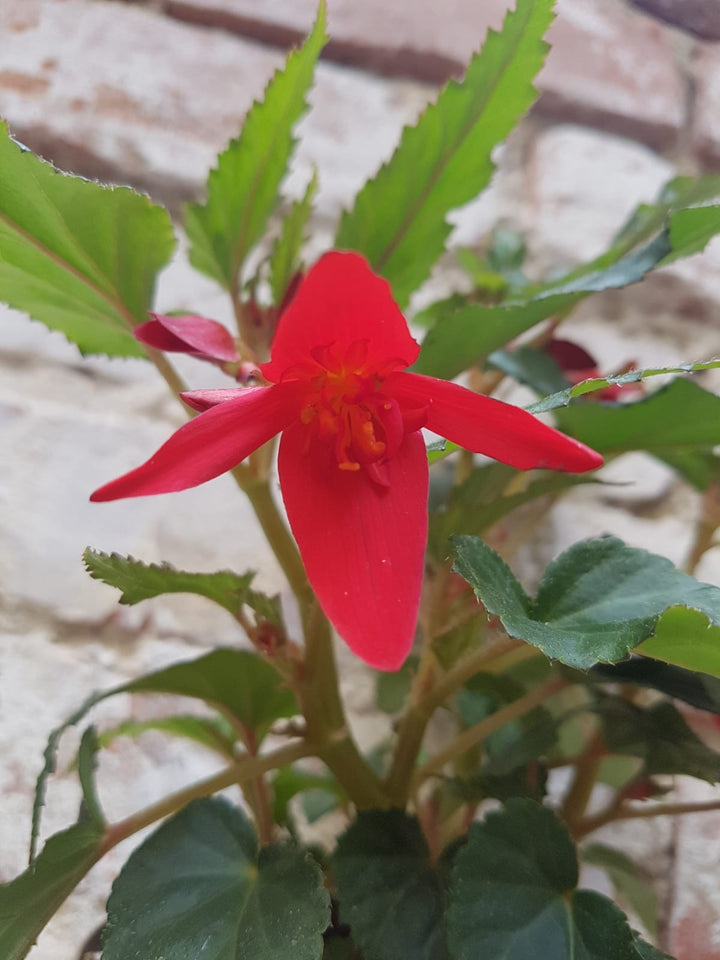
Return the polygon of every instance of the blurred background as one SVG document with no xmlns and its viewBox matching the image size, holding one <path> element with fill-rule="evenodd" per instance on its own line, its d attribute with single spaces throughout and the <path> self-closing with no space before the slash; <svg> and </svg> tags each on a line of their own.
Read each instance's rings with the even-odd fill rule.
<svg viewBox="0 0 720 960">
<path fill-rule="evenodd" d="M 239 642 L 233 620 L 196 598 L 164 597 L 138 608 L 118 608 L 116 592 L 89 579 L 80 559 L 86 545 L 195 569 L 258 569 L 260 587 L 282 590 L 282 577 L 229 478 L 183 494 L 103 505 L 88 504 L 89 491 L 148 457 L 183 416 L 153 369 L 139 361 L 84 359 L 61 335 L 0 306 L 0 880 L 9 879 L 24 867 L 33 787 L 48 733 L 91 692 L 215 645 Z M 0 113 L 17 139 L 64 170 L 110 183 L 134 185 L 179 215 L 184 201 L 201 196 L 208 169 L 284 57 L 285 50 L 309 32 L 315 0 L 0 0 Z M 498 156 L 499 171 L 481 199 L 457 214 L 454 242 L 484 250 L 491 227 L 498 222 L 525 232 L 534 277 L 569 267 L 601 252 L 637 202 L 651 201 L 668 178 L 720 168 L 720 0 L 557 0 L 557 19 L 549 35 L 553 48 L 539 80 L 540 101 Z M 329 244 L 340 211 L 392 150 L 401 131 L 482 43 L 488 26 L 498 28 L 511 0 L 328 0 L 330 34 L 285 193 L 298 197 L 316 167 L 320 175 L 311 248 L 318 253 Z M 643 284 L 594 296 L 583 304 L 567 332 L 597 356 L 601 370 L 616 371 L 632 360 L 645 367 L 720 356 L 720 249 L 716 241 L 703 255 L 662 271 Z M 512 560 L 529 582 L 554 554 L 582 536 L 610 532 L 682 563 L 690 542 L 698 498 L 666 468 L 639 453 L 614 462 L 608 477 L 628 485 L 578 490 L 540 524 L 536 539 Z M 720 813 L 689 820 L 635 822 L 621 839 L 659 878 L 664 947 L 681 960 L 720 958 Z M 110 816 L 126 813 L 215 768 L 213 760 L 153 733 L 134 742 L 118 740 L 102 759 L 102 797 Z M 31 960 L 74 960 L 101 918 L 109 885 L 128 852 L 122 846 L 99 864 L 41 937 Z M 224 295 L 178 258 L 161 278 L 157 306 L 230 319 Z M 371 714 L 374 692 L 370 678 L 343 653 L 345 688 L 361 738 L 370 745 L 386 732 Z M 52 784 L 45 829 L 56 830 L 75 818 L 76 788 L 61 778 Z M 158 713 L 162 702 L 119 697 L 98 710 L 99 723 Z M 450 258 L 437 269 L 425 298 L 445 290 L 456 270 Z M 675 797 L 690 800 L 714 795 L 711 789 L 678 777 Z M 720 550 L 705 555 L 698 577 L 720 585 Z M 208 369 L 190 360 L 183 370 L 193 387 L 209 386 Z M 72 759 L 72 737 L 59 766 Z"/>
</svg>

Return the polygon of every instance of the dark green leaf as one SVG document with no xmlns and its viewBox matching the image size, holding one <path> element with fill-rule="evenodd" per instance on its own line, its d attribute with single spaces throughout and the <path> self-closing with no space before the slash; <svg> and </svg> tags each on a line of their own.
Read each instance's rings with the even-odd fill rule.
<svg viewBox="0 0 720 960">
<path fill-rule="evenodd" d="M 636 952 L 637 960 L 675 960 L 673 958 L 644 941 L 637 932 L 633 931 L 634 938 L 634 945 Z"/>
<path fill-rule="evenodd" d="M 414 367 L 417 372 L 443 378 L 451 379 L 539 322 L 551 316 L 564 314 L 591 293 L 625 286 L 639 281 L 666 256 L 670 248 L 667 233 L 662 233 L 646 246 L 630 253 L 618 248 L 578 270 L 549 284 L 532 288 L 497 306 L 470 305 L 460 310 L 429 331 L 423 342 L 420 355 Z"/>
<path fill-rule="evenodd" d="M 431 269 L 442 253 L 451 228 L 445 219 L 448 212 L 471 201 L 488 184 L 494 168 L 490 155 L 494 147 L 505 138 L 537 96 L 531 82 L 541 66 L 548 46 L 541 40 L 552 19 L 552 0 L 518 0 L 516 10 L 508 13 L 501 34 L 490 31 L 482 52 L 474 57 L 462 82 L 450 81 L 435 104 L 427 108 L 415 127 L 406 128 L 394 156 L 357 195 L 354 208 L 342 217 L 335 246 L 357 250 L 366 256 L 373 267 L 390 281 L 396 300 L 404 307 L 412 293 L 427 279 Z"/>
<path fill-rule="evenodd" d="M 260 239 L 279 202 L 279 190 L 295 145 L 293 129 L 307 109 L 306 97 L 312 81 L 316 63 L 325 41 L 325 2 L 321 0 L 314 28 L 303 46 L 289 54 L 284 70 L 276 72 L 266 90 L 264 99 L 254 103 L 246 117 L 241 133 L 219 157 L 217 165 L 208 176 L 206 203 L 189 205 L 186 209 L 187 232 L 191 242 L 190 261 L 197 269 L 213 278 L 229 291 L 235 291 L 239 272 L 249 252 Z"/>
<path fill-rule="evenodd" d="M 278 597 L 269 598 L 249 588 L 255 576 L 253 571 L 238 575 L 230 571 L 221 571 L 213 573 L 190 573 L 178 570 L 169 564 L 147 564 L 130 557 L 123 557 L 115 553 L 107 554 L 87 548 L 82 556 L 90 576 L 121 590 L 120 603 L 130 605 L 167 593 L 191 593 L 203 596 L 222 606 L 235 618 L 245 604 L 270 622 L 280 625 L 282 623 Z"/>
<path fill-rule="evenodd" d="M 720 629 L 717 617 L 709 617 L 697 610 L 676 607 L 666 611 L 657 622 L 649 639 L 644 642 L 638 650 L 639 653 L 682 667 L 720 678 Z M 710 618 L 715 625 L 711 625 Z"/>
<path fill-rule="evenodd" d="M 476 537 L 454 537 L 455 570 L 469 582 L 489 612 L 499 616 L 509 634 L 537 646 L 548 656 L 579 669 L 587 669 L 595 663 L 620 661 L 635 647 L 652 634 L 658 616 L 671 606 L 681 604 L 704 611 L 715 622 L 720 623 L 720 588 L 701 583 L 677 570 L 668 559 L 626 545 L 616 538 L 606 537 L 576 543 L 547 568 L 535 600 L 531 601 L 510 569 L 494 551 Z"/>
<path fill-rule="evenodd" d="M 453 793 L 466 802 L 478 803 L 487 798 L 492 798 L 504 801 L 512 798 L 523 797 L 541 802 L 546 795 L 547 772 L 543 766 L 535 761 L 523 766 L 516 767 L 508 773 L 500 775 L 481 770 L 477 775 L 463 779 L 457 778 L 450 781 L 450 787 Z"/>
<path fill-rule="evenodd" d="M 294 202 L 283 221 L 281 231 L 273 246 L 269 261 L 269 279 L 273 302 L 276 306 L 280 306 L 293 277 L 300 268 L 300 256 L 305 237 L 305 233 L 317 186 L 317 175 L 314 174 L 302 199 Z"/>
<path fill-rule="evenodd" d="M 635 914 L 648 932 L 654 939 L 657 935 L 658 909 L 657 896 L 652 885 L 639 868 L 632 860 L 619 850 L 599 843 L 587 845 L 582 851 L 582 858 L 586 863 L 602 868 L 607 874 L 618 896 Z"/>
<path fill-rule="evenodd" d="M 638 757 L 644 761 L 643 773 L 647 776 L 662 774 L 684 774 L 715 783 L 720 781 L 720 755 L 706 746 L 688 726 L 674 706 L 668 702 L 661 702 L 647 709 L 640 708 L 619 697 L 596 693 L 597 699 L 596 708 L 600 715 L 607 747 L 613 752 Z"/>
<path fill-rule="evenodd" d="M 0 121 L 0 290 L 4 302 L 65 335 L 85 353 L 99 353 L 117 356 L 144 356 L 144 350 L 132 335 L 132 327 L 145 320 L 151 306 L 157 273 L 169 260 L 175 245 L 169 213 L 128 188 L 108 188 L 93 182 L 61 173 L 10 139 L 7 126 Z"/>
<path fill-rule="evenodd" d="M 329 899 L 318 864 L 289 844 L 272 844 L 259 849 L 252 826 L 241 811 L 220 798 L 195 801 L 161 827 L 133 853 L 114 884 L 108 904 L 108 921 L 103 944 L 103 960 L 186 960 L 202 956 L 212 960 L 321 960 L 323 946 L 322 935 L 330 920 Z"/>
<path fill-rule="evenodd" d="M 574 846 L 568 832 L 551 811 L 525 799 L 509 800 L 503 811 L 489 814 L 483 823 L 472 825 L 467 843 L 458 855 L 451 875 L 447 924 L 449 945 L 454 960 L 537 960 L 542 957 L 554 960 L 637 960 L 632 933 L 623 915 L 610 901 L 598 894 L 577 890 L 577 862 Z"/>
<path fill-rule="evenodd" d="M 591 670 L 591 678 L 617 683 L 629 683 L 653 689 L 685 702 L 699 709 L 720 714 L 720 678 L 652 659 L 648 656 L 634 656 L 629 660 L 612 665 L 598 665 Z M 673 608 L 661 616 L 656 626 L 654 637 L 658 636 L 658 627 L 677 613 L 699 618 L 706 626 L 706 631 L 712 630 L 703 615 L 680 608 Z M 695 652 L 695 643 L 689 636 L 687 650 Z M 720 648 L 720 630 L 716 635 L 716 642 Z M 705 638 L 700 630 L 700 642 Z M 644 652 L 644 644 L 637 649 Z"/>
<path fill-rule="evenodd" d="M 102 854 L 102 831 L 95 822 L 81 822 L 51 837 L 34 863 L 21 875 L 9 883 L 0 885 L 0 955 L 5 960 L 21 960 L 26 957 L 45 925 Z"/>
<path fill-rule="evenodd" d="M 377 960 L 444 960 L 446 954 L 442 921 L 443 893 L 439 876 L 430 863 L 429 853 L 417 821 L 398 810 L 363 812 L 340 838 L 332 860 L 337 880 L 341 919 L 350 926 L 353 938 L 364 954 Z"/>
</svg>

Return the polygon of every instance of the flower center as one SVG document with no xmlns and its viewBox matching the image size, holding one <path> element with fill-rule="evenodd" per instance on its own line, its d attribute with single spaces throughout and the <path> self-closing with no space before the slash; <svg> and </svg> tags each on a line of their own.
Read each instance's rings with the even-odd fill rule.
<svg viewBox="0 0 720 960">
<path fill-rule="evenodd" d="M 309 387 L 301 411 L 301 421 L 312 428 L 316 436 L 332 443 L 339 469 L 346 471 L 356 471 L 387 460 L 399 448 L 404 432 L 403 420 L 397 402 L 382 392 L 382 379 L 395 366 L 392 362 L 379 370 L 377 364 L 368 362 L 368 340 L 357 340 L 343 351 L 334 345 L 317 347 L 312 351 L 313 369 L 303 370 L 303 376 Z"/>
</svg>

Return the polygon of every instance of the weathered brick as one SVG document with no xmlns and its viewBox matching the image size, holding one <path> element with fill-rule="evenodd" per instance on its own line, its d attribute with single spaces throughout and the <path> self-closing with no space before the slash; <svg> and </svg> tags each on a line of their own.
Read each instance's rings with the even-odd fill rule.
<svg viewBox="0 0 720 960">
<path fill-rule="evenodd" d="M 693 63 L 693 72 L 696 91 L 692 130 L 692 140 L 695 151 L 703 164 L 714 169 L 720 169 L 720 49 L 714 46 L 700 45 Z"/>
<path fill-rule="evenodd" d="M 660 25 L 606 0 L 558 0 L 558 17 L 548 35 L 554 47 L 538 84 L 543 94 L 539 109 L 556 117 L 593 124 L 660 146 L 670 145 L 680 127 L 684 112 L 683 90 L 668 37 Z M 481 45 L 488 27 L 498 28 L 512 0 L 459 0 L 441 5 L 425 0 L 409 5 L 402 0 L 335 0 L 328 11 L 331 40 L 326 52 L 327 57 L 392 74 L 404 74 L 435 82 L 461 72 L 473 52 Z M 312 19 L 315 0 L 275 0 L 260 7 L 251 0 L 167 0 L 167 13 L 192 22 L 210 24 L 279 45 L 301 37 Z"/>
<path fill-rule="evenodd" d="M 716 0 L 629 0 L 630 4 L 650 14 L 667 23 L 677 27 L 702 39 L 711 40 L 720 40 L 720 3 Z"/>
<path fill-rule="evenodd" d="M 140 186 L 168 203 L 198 193 L 218 151 L 239 131 L 244 114 L 283 61 L 284 54 L 218 31 L 196 29 L 143 8 L 116 3 L 81 0 L 37 0 L 18 27 L 7 9 L 0 13 L 0 33 L 9 30 L 11 41 L 0 46 L 0 112 L 20 140 L 61 167 L 86 175 Z M 321 170 L 318 212 L 331 217 L 392 150 L 402 124 L 415 118 L 429 94 L 421 85 L 369 77 L 331 65 L 320 66 L 311 100 L 317 107 L 305 121 L 294 175 L 307 178 L 313 164 Z"/>
</svg>

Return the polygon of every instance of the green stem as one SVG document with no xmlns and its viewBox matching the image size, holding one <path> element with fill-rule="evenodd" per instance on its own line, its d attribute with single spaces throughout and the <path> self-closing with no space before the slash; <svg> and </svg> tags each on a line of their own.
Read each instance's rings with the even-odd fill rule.
<svg viewBox="0 0 720 960">
<path fill-rule="evenodd" d="M 315 601 L 305 624 L 305 658 L 302 667 L 298 691 L 309 737 L 317 746 L 317 754 L 326 764 L 359 809 L 388 807 L 388 800 L 380 782 L 360 753 L 350 733 L 340 695 L 330 624 Z"/>
<path fill-rule="evenodd" d="M 427 778 L 439 772 L 443 767 L 486 739 L 508 723 L 520 717 L 541 704 L 568 684 L 560 678 L 552 680 L 502 708 L 481 722 L 461 732 L 449 747 L 442 751 L 421 767 L 416 773 L 413 782 L 413 791 L 417 789 Z"/>
<path fill-rule="evenodd" d="M 504 642 L 489 649 L 483 649 L 461 660 L 443 677 L 433 684 L 431 674 L 431 666 L 426 663 L 424 670 L 422 661 L 411 693 L 411 704 L 399 726 L 396 747 L 391 768 L 386 781 L 386 788 L 393 801 L 401 805 L 406 803 L 411 791 L 412 775 L 427 727 L 435 711 L 439 707 L 470 678 L 491 662 L 524 645 L 521 641 L 509 638 Z"/>
<path fill-rule="evenodd" d="M 211 795 L 232 785 L 245 783 L 271 770 L 276 769 L 316 753 L 315 746 L 303 741 L 281 748 L 273 753 L 260 757 L 244 756 L 228 767 L 213 776 L 167 796 L 160 801 L 108 827 L 104 835 L 99 857 L 124 840 L 157 821 L 178 812 L 193 800 Z"/>
</svg>

